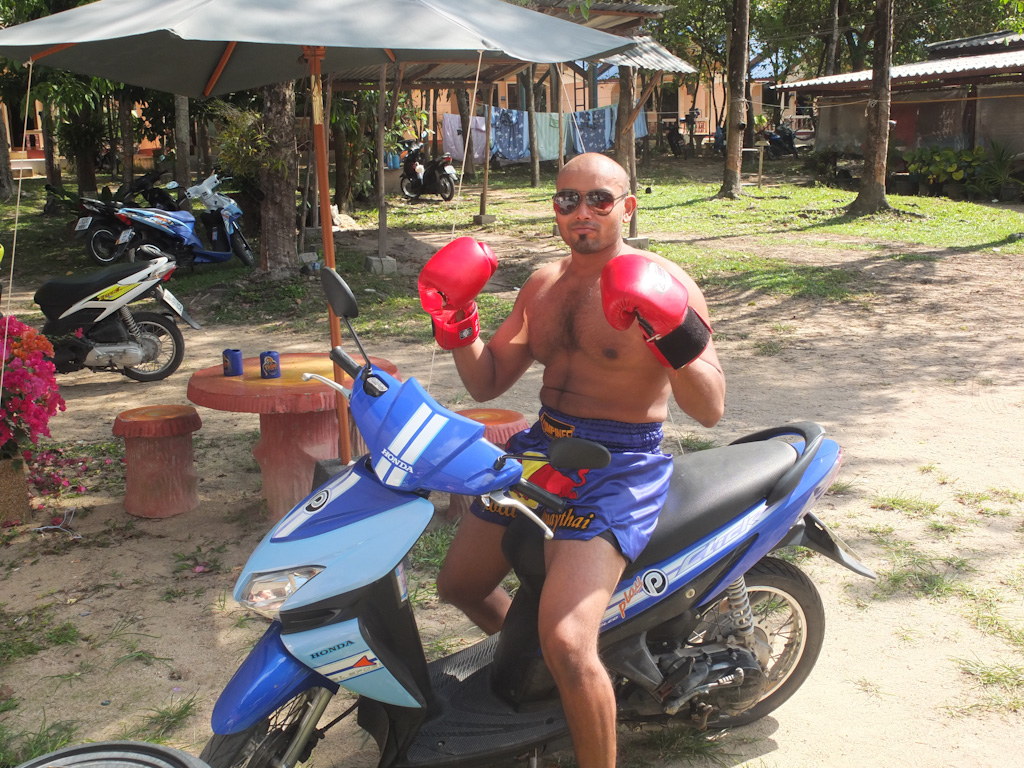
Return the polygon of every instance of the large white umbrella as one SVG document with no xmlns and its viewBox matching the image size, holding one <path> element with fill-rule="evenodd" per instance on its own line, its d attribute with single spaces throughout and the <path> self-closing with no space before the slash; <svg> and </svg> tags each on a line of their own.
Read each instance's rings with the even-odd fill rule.
<svg viewBox="0 0 1024 768">
<path fill-rule="evenodd" d="M 311 74 L 313 90 L 313 125 L 325 262 L 331 268 L 335 263 L 332 233 L 320 74 L 377 64 L 431 62 L 441 65 L 498 61 L 548 63 L 599 58 L 630 48 L 634 42 L 497 0 L 102 0 L 0 31 L 0 56 L 193 97 L 216 95 L 297 79 Z M 340 458 L 349 459 L 346 406 L 339 397 Z M 340 327 L 331 315 L 331 342 L 340 344 Z"/>
</svg>

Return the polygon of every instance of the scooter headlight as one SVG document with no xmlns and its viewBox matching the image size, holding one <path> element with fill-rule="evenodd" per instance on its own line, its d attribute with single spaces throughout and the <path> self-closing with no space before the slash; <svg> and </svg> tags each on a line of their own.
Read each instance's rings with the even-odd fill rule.
<svg viewBox="0 0 1024 768">
<path fill-rule="evenodd" d="M 323 566 L 308 566 L 286 570 L 253 575 L 242 592 L 242 596 L 239 601 L 243 606 L 271 619 L 275 619 L 284 602 L 301 587 L 323 570 Z"/>
</svg>

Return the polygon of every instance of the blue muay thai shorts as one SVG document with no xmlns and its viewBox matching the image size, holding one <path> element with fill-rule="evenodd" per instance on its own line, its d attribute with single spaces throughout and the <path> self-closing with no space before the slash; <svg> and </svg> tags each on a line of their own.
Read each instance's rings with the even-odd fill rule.
<svg viewBox="0 0 1024 768">
<path fill-rule="evenodd" d="M 509 438 L 506 448 L 510 453 L 546 455 L 551 440 L 560 437 L 578 437 L 601 443 L 612 453 L 609 467 L 599 469 L 559 470 L 544 462 L 524 461 L 523 477 L 568 501 L 565 510 L 556 514 L 540 506 L 537 513 L 553 531 L 555 539 L 587 540 L 598 536 L 608 539 L 630 561 L 634 561 L 649 541 L 666 498 L 673 465 L 671 455 L 662 453 L 659 447 L 664 433 L 659 422 L 637 424 L 573 417 L 543 406 L 535 425 Z M 514 508 L 490 503 L 485 507 L 477 500 L 471 506 L 472 513 L 486 521 L 505 526 L 510 524 L 517 514 Z M 536 502 L 523 499 L 530 506 L 536 508 Z"/>
</svg>

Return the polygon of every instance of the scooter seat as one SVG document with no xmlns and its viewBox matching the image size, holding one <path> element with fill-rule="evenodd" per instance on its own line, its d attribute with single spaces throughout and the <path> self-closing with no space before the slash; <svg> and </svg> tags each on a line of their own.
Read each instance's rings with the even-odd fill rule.
<svg viewBox="0 0 1024 768">
<path fill-rule="evenodd" d="M 62 311 L 76 302 L 98 291 L 142 270 L 147 262 L 137 261 L 130 263 L 117 264 L 86 274 L 53 278 L 42 285 L 34 294 L 34 302 L 45 310 L 59 307 Z"/>
<path fill-rule="evenodd" d="M 794 446 L 780 440 L 768 440 L 759 442 L 731 445 L 676 457 L 668 495 L 651 540 L 637 559 L 627 567 L 624 578 L 665 559 L 698 541 L 765 499 L 774 486 L 795 463 L 799 455 Z"/>
</svg>

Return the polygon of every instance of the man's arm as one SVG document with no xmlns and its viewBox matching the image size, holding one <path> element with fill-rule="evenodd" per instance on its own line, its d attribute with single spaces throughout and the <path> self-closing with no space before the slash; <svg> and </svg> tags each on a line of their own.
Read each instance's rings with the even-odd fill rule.
<svg viewBox="0 0 1024 768">
<path fill-rule="evenodd" d="M 488 401 L 506 392 L 525 372 L 533 361 L 529 348 L 527 323 L 524 308 L 528 295 L 532 293 L 529 280 L 519 293 L 512 312 L 486 344 L 479 337 L 469 345 L 452 350 L 453 355 L 460 377 L 470 395 L 478 402 Z"/>
<path fill-rule="evenodd" d="M 682 269 L 662 257 L 647 253 L 627 253 L 612 259 L 602 271 L 601 284 L 603 309 L 610 325 L 624 331 L 638 321 L 650 350 L 667 370 L 674 399 L 687 414 L 706 427 L 715 425 L 724 414 L 725 380 L 712 340 L 707 303 L 698 286 Z"/>
</svg>

